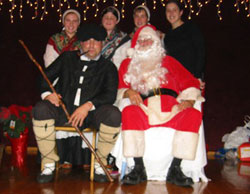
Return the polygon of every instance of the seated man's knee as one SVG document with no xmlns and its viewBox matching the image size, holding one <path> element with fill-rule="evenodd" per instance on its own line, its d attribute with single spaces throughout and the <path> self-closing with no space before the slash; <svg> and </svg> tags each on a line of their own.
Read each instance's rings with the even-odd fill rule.
<svg viewBox="0 0 250 194">
<path fill-rule="evenodd" d="M 34 107 L 32 111 L 33 118 L 36 120 L 41 120 L 50 119 L 49 113 L 51 112 L 50 109 L 51 106 L 53 106 L 49 101 L 45 100 L 41 101 L 39 101 Z"/>
<path fill-rule="evenodd" d="M 110 111 L 109 113 L 111 118 L 115 124 L 116 126 L 120 126 L 121 122 L 121 114 L 120 110 L 116 107 L 113 106 Z"/>
<path fill-rule="evenodd" d="M 102 114 L 105 115 L 105 118 L 103 122 L 104 124 L 114 127 L 119 127 L 121 123 L 121 114 L 120 110 L 116 107 L 111 105 L 106 105 L 102 107 Z"/>
</svg>

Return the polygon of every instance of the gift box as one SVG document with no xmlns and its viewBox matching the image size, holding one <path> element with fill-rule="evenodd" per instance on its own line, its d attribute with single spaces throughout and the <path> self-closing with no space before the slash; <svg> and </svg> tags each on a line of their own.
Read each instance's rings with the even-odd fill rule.
<svg viewBox="0 0 250 194">
<path fill-rule="evenodd" d="M 250 162 L 250 142 L 248 142 L 241 144 L 238 148 L 238 156 L 241 161 L 245 161 Z"/>
</svg>

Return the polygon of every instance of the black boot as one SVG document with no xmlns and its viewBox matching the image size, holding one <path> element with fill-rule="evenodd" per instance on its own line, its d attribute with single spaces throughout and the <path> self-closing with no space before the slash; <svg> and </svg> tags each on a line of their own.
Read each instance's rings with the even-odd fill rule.
<svg viewBox="0 0 250 194">
<path fill-rule="evenodd" d="M 97 182 L 103 183 L 105 182 L 109 182 L 108 178 L 105 173 L 103 169 L 102 168 L 99 163 L 95 163 L 94 177 L 94 181 Z"/>
<path fill-rule="evenodd" d="M 45 183 L 52 182 L 54 178 L 54 172 L 52 172 L 52 174 L 47 175 L 40 173 L 37 177 L 37 182 L 40 183 Z"/>
<path fill-rule="evenodd" d="M 194 183 L 192 179 L 184 175 L 182 171 L 181 170 L 180 166 L 173 166 L 175 167 L 171 167 L 168 172 L 166 180 L 167 182 L 175 184 L 179 186 L 190 186 Z"/>
<path fill-rule="evenodd" d="M 135 165 L 134 169 L 128 174 L 123 177 L 122 182 L 123 184 L 127 184 L 132 185 L 138 184 L 147 180 L 147 177 L 145 167 L 140 165 Z"/>
<path fill-rule="evenodd" d="M 108 177 L 107 178 L 106 174 L 98 174 L 94 173 L 94 181 L 97 182 L 101 183 L 108 182 L 109 182 Z"/>
</svg>

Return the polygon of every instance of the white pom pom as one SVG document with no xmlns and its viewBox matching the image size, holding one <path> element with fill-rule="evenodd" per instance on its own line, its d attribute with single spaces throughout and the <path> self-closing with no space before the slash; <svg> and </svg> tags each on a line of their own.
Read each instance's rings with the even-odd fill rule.
<svg viewBox="0 0 250 194">
<path fill-rule="evenodd" d="M 132 57 L 134 53 L 134 48 L 131 48 L 127 49 L 127 54 L 129 58 L 133 58 Z"/>
</svg>

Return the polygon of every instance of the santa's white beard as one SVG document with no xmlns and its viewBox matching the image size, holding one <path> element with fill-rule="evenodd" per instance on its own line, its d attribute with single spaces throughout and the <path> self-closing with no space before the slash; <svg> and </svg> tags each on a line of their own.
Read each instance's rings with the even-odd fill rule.
<svg viewBox="0 0 250 194">
<path fill-rule="evenodd" d="M 163 67 L 161 67 L 162 60 L 165 55 L 165 52 L 161 45 L 153 44 L 150 48 L 145 51 L 137 50 L 139 49 L 135 47 L 135 52 L 131 60 L 127 73 L 126 73 L 124 78 L 125 82 L 130 84 L 132 89 L 146 95 L 150 92 L 148 91 L 151 90 L 155 88 L 159 88 L 161 84 L 166 83 L 166 78 L 165 74 L 167 73 L 167 69 Z"/>
</svg>

